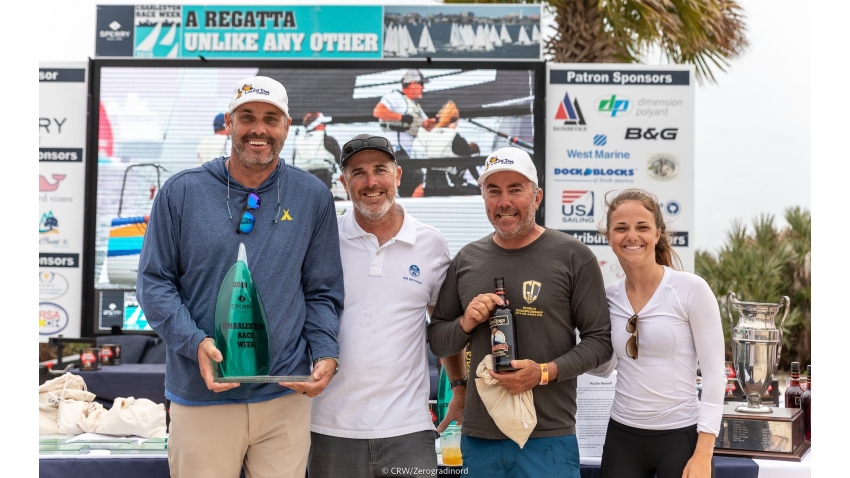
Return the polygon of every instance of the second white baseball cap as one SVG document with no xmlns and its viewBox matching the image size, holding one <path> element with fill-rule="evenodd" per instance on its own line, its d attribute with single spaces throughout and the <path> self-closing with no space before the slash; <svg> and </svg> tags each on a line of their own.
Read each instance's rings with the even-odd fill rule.
<svg viewBox="0 0 850 478">
<path fill-rule="evenodd" d="M 487 177 L 494 173 L 504 171 L 512 171 L 522 174 L 536 186 L 538 186 L 538 180 L 536 168 L 529 154 L 523 150 L 513 147 L 505 147 L 491 153 L 487 158 L 485 164 L 485 171 L 479 176 L 478 181 L 479 185 L 483 185 Z"/>
<path fill-rule="evenodd" d="M 229 113 L 231 114 L 240 106 L 245 103 L 257 101 L 271 104 L 279 108 L 289 118 L 288 105 L 288 95 L 284 86 L 279 82 L 271 78 L 260 76 L 255 76 L 244 79 L 238 82 L 235 87 L 232 96 L 229 107 Z"/>
</svg>

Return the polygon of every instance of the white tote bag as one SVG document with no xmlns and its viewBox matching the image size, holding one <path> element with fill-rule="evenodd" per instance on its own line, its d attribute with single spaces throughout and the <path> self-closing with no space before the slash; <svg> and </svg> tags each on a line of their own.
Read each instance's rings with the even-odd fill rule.
<svg viewBox="0 0 850 478">
<path fill-rule="evenodd" d="M 112 407 L 100 415 L 100 420 L 94 431 L 96 433 L 117 436 L 138 436 L 146 438 L 161 437 L 166 437 L 166 411 L 163 404 L 158 404 L 145 398 L 137 399 L 132 397 L 126 398 L 119 397 L 115 399 Z"/>
<path fill-rule="evenodd" d="M 66 373 L 42 384 L 39 388 L 39 435 L 54 435 L 60 433 L 58 421 L 59 417 L 59 404 L 64 399 L 92 402 L 96 396 L 87 391 L 85 383 L 81 376 L 70 373 Z"/>
</svg>

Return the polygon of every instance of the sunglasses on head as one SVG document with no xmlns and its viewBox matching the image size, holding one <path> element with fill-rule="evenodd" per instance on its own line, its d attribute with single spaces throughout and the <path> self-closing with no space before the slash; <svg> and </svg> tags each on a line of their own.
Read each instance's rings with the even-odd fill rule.
<svg viewBox="0 0 850 478">
<path fill-rule="evenodd" d="M 375 136 L 363 139 L 352 139 L 343 145 L 342 152 L 343 161 L 356 152 L 364 148 L 370 147 L 379 148 L 385 150 L 394 157 L 394 155 L 390 141 L 383 137 Z"/>
<path fill-rule="evenodd" d="M 259 209 L 261 202 L 260 196 L 254 192 L 250 192 L 246 201 L 246 203 L 242 210 L 238 226 L 236 230 L 237 233 L 248 234 L 253 230 L 256 219 L 254 215 L 250 211 Z"/>
<path fill-rule="evenodd" d="M 638 315 L 635 314 L 627 320 L 626 331 L 632 335 L 626 343 L 626 351 L 628 356 L 633 359 L 638 359 L 638 334 L 637 327 Z"/>
</svg>

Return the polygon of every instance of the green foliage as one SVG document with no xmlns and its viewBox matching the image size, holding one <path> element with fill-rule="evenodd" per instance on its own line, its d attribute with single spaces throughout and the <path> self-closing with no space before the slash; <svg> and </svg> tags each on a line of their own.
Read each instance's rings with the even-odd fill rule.
<svg viewBox="0 0 850 478">
<path fill-rule="evenodd" d="M 717 297 L 723 323 L 726 340 L 727 358 L 731 359 L 731 347 L 729 315 L 726 309 L 726 294 L 732 290 L 741 301 L 777 303 L 784 294 L 791 298 L 791 309 L 782 328 L 783 344 L 779 369 L 788 369 L 791 361 L 799 361 L 803 367 L 811 361 L 811 269 L 811 213 L 798 207 L 785 209 L 785 219 L 789 226 L 779 230 L 775 227 L 773 215 L 762 215 L 755 219 L 750 230 L 738 221 L 734 222 L 731 229 L 727 234 L 727 241 L 716 256 L 706 251 L 696 250 L 695 267 L 696 273 L 705 279 Z M 777 328 L 784 312 L 781 308 L 777 320 Z M 737 324 L 737 315 L 733 309 L 733 321 Z"/>
</svg>

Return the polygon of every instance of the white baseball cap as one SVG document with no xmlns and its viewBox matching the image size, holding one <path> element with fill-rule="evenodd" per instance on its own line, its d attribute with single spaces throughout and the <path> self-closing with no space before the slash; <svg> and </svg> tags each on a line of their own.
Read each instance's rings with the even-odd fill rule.
<svg viewBox="0 0 850 478">
<path fill-rule="evenodd" d="M 279 82 L 271 78 L 260 76 L 255 76 L 244 79 L 238 82 L 234 88 L 229 108 L 230 115 L 240 106 L 245 103 L 257 101 L 271 104 L 279 108 L 289 118 L 288 105 L 288 96 L 285 87 Z"/>
<path fill-rule="evenodd" d="M 512 147 L 506 147 L 490 153 L 485 162 L 485 171 L 479 176 L 478 181 L 479 185 L 483 185 L 487 177 L 494 173 L 504 171 L 512 171 L 522 174 L 536 186 L 538 186 L 538 181 L 536 168 L 529 154 L 523 150 Z"/>
</svg>

